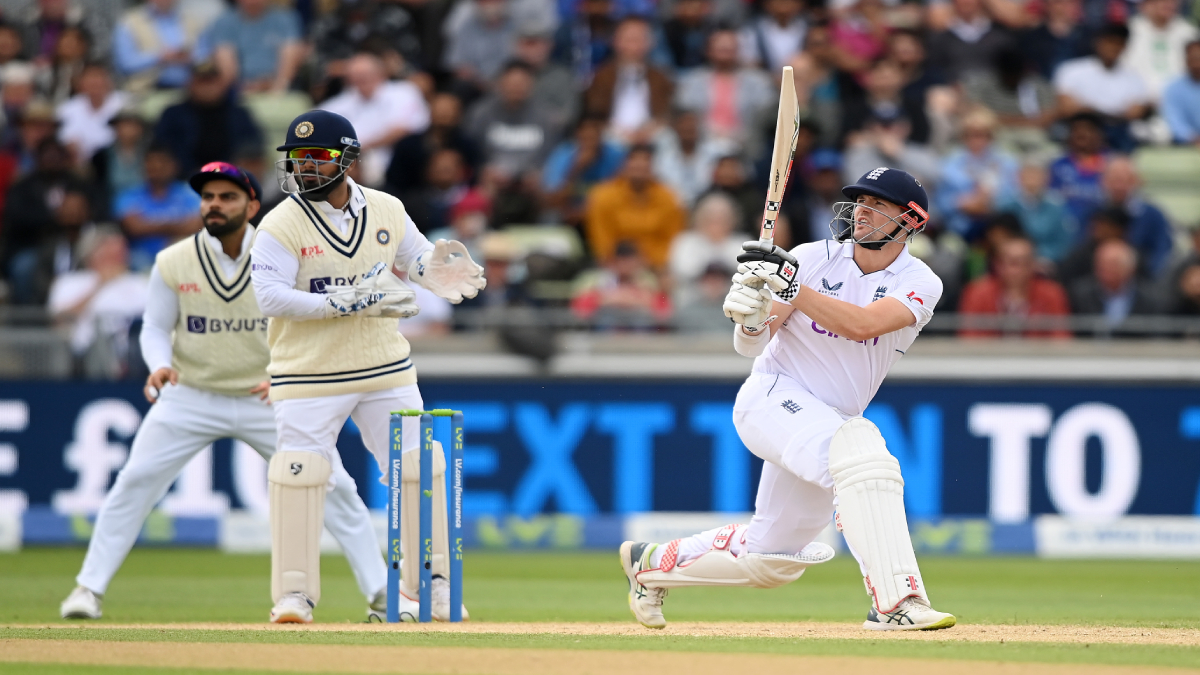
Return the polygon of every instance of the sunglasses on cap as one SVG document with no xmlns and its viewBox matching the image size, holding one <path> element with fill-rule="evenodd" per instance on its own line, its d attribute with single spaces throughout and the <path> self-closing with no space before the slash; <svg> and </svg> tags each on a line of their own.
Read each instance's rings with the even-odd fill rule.
<svg viewBox="0 0 1200 675">
<path fill-rule="evenodd" d="M 245 186 L 251 199 L 259 199 L 253 183 L 247 174 L 236 166 L 226 162 L 219 161 L 215 161 L 204 165 L 200 168 L 199 173 L 214 173 L 229 177 L 239 184 Z"/>
<path fill-rule="evenodd" d="M 338 150 L 323 148 L 295 148 L 287 151 L 287 158 L 293 160 L 335 161 L 342 156 L 342 152 Z"/>
</svg>

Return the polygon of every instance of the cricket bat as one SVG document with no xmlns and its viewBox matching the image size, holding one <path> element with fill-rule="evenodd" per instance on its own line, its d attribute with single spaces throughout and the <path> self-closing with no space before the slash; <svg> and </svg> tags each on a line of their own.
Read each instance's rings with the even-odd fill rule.
<svg viewBox="0 0 1200 675">
<path fill-rule="evenodd" d="M 770 246 L 773 242 L 775 226 L 791 169 L 797 142 L 800 118 L 792 67 L 786 65 L 783 69 L 781 92 L 771 161 L 767 195 L 760 236 L 760 242 Z"/>
</svg>

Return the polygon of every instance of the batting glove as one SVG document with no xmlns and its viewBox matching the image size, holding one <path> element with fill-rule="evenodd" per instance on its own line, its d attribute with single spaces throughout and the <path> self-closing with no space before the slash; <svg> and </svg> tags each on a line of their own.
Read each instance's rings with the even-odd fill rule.
<svg viewBox="0 0 1200 675">
<path fill-rule="evenodd" d="M 743 243 L 743 253 L 738 256 L 738 272 L 746 277 L 759 279 L 782 299 L 789 302 L 798 292 L 797 272 L 798 266 L 797 259 L 787 251 L 777 246 L 758 241 L 752 241 Z"/>
</svg>

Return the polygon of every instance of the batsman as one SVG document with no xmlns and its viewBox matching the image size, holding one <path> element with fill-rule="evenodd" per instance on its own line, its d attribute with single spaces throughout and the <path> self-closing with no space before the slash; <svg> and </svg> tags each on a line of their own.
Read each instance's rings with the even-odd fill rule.
<svg viewBox="0 0 1200 675">
<path fill-rule="evenodd" d="M 764 461 L 753 518 L 747 525 L 732 525 L 667 543 L 625 542 L 619 553 L 630 584 L 629 604 L 639 623 L 657 629 L 666 625 L 661 606 L 668 589 L 683 586 L 737 586 L 776 587 L 796 580 L 808 566 L 834 557 L 830 547 L 814 541 L 836 513 L 836 523 L 858 561 L 872 604 L 863 628 L 878 630 L 929 630 L 953 627 L 956 617 L 933 609 L 907 530 L 900 465 L 888 451 L 879 430 L 862 415 L 892 365 L 901 358 L 930 319 L 942 292 L 942 283 L 925 264 L 908 253 L 907 242 L 928 223 L 928 198 L 920 182 L 904 171 L 881 166 L 842 190 L 848 201 L 836 203 L 830 225 L 834 239 L 801 245 L 789 252 L 766 241 L 746 242 L 723 311 L 734 321 L 734 347 L 738 353 L 755 359 L 751 373 L 736 397 L 732 419 L 745 446 Z"/>
<path fill-rule="evenodd" d="M 486 284 L 482 271 L 459 241 L 430 242 L 420 233 L 398 198 L 357 185 L 348 174 L 362 150 L 354 127 L 341 115 L 314 109 L 292 121 L 276 168 L 282 189 L 289 196 L 264 217 L 253 247 L 252 279 L 254 294 L 268 323 L 270 394 L 275 410 L 278 449 L 268 469 L 272 539 L 272 622 L 309 622 L 320 597 L 319 542 L 326 492 L 332 489 L 341 461 L 335 442 L 348 416 L 353 419 L 381 469 L 388 476 L 389 414 L 392 410 L 424 408 L 408 343 L 398 330 L 398 319 L 418 313 L 413 291 L 393 270 L 406 270 L 408 280 L 455 304 L 476 295 Z M 401 616 L 412 621 L 418 614 L 418 429 L 414 424 L 403 431 L 402 509 L 401 537 L 403 550 Z M 443 454 L 438 447 L 434 453 L 434 507 L 432 614 L 437 620 L 449 620 L 448 564 L 449 558 Z"/>
</svg>

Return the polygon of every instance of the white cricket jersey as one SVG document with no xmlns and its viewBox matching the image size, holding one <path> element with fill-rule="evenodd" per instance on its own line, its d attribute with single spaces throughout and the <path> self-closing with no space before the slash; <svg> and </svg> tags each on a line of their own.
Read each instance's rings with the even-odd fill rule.
<svg viewBox="0 0 1200 675">
<path fill-rule="evenodd" d="M 864 275 L 853 258 L 854 244 L 827 240 L 800 245 L 791 252 L 797 258 L 800 283 L 828 296 L 860 306 L 888 297 L 896 298 L 912 311 L 916 323 L 891 333 L 861 342 L 842 337 L 821 326 L 798 309 L 774 332 L 765 352 L 756 358 L 753 368 L 755 372 L 786 375 L 798 382 L 821 401 L 845 414 L 858 415 L 867 407 L 891 367 L 908 349 L 930 318 L 942 292 L 942 283 L 926 264 L 910 255 L 907 246 L 888 268 Z"/>
</svg>

